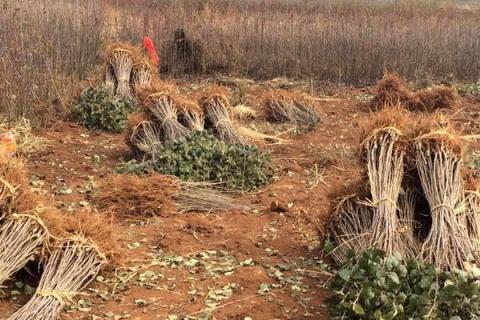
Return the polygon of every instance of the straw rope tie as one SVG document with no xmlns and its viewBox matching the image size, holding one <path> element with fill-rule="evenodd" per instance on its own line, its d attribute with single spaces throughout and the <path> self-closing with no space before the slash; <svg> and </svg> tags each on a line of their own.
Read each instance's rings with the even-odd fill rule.
<svg viewBox="0 0 480 320">
<path fill-rule="evenodd" d="M 70 291 L 65 291 L 45 290 L 37 290 L 36 295 L 40 296 L 41 297 L 52 297 L 58 301 L 62 306 L 67 306 L 68 302 L 72 302 L 73 297 L 79 294 L 78 292 Z"/>
</svg>

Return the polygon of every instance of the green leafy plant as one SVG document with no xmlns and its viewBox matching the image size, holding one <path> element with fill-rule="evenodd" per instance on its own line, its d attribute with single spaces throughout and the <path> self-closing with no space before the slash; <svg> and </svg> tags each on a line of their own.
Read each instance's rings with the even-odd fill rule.
<svg viewBox="0 0 480 320">
<path fill-rule="evenodd" d="M 119 99 L 110 96 L 104 88 L 89 88 L 83 92 L 77 102 L 72 106 L 71 113 L 72 119 L 88 128 L 90 130 L 103 130 L 113 132 L 121 132 L 124 128 L 126 124 L 128 114 L 135 109 L 135 105 L 133 101 L 126 99 Z"/>
<path fill-rule="evenodd" d="M 177 176 L 181 179 L 187 181 L 204 181 L 217 182 L 223 187 L 231 189 L 244 190 L 251 190 L 259 187 L 267 183 L 270 178 L 270 156 L 266 153 L 261 152 L 257 147 L 238 144 L 228 144 L 216 138 L 208 132 L 195 132 L 182 139 L 169 142 L 165 145 L 163 152 L 157 158 L 155 164 L 155 169 L 160 172 Z"/>
<path fill-rule="evenodd" d="M 131 174 L 142 175 L 147 174 L 153 171 L 152 167 L 152 163 L 150 161 L 140 162 L 134 159 L 124 162 L 120 163 L 114 170 L 115 173 L 120 174 Z"/>
<path fill-rule="evenodd" d="M 480 286 L 473 272 L 458 271 L 444 272 L 439 271 L 432 265 L 414 261 L 405 262 L 399 254 L 386 256 L 384 252 L 374 249 L 369 249 L 362 253 L 358 258 L 352 257 L 330 282 L 329 286 L 333 293 L 328 302 L 330 315 L 334 319 L 373 319 L 377 320 L 410 319 L 448 319 L 452 320 L 479 319 L 480 315 Z"/>
</svg>

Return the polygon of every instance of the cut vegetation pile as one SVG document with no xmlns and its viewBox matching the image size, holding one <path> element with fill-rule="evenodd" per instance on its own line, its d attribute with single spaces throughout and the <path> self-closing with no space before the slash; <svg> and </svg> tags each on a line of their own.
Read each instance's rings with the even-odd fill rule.
<svg viewBox="0 0 480 320">
<path fill-rule="evenodd" d="M 340 205 L 335 208 L 328 229 L 336 247 L 332 253 L 336 261 L 341 263 L 347 256 L 346 252 L 351 251 L 357 253 L 372 247 L 380 249 L 388 255 L 399 253 L 406 259 L 418 259 L 430 263 L 443 270 L 462 269 L 467 261 L 478 261 L 478 210 L 476 193 L 472 191 L 465 192 L 464 181 L 462 174 L 462 151 L 465 140 L 442 118 L 434 120 L 416 119 L 406 111 L 397 107 L 384 109 L 363 125 L 364 135 L 362 146 L 364 162 L 368 179 L 368 190 L 367 194 L 359 189 L 356 193 L 364 196 L 340 197 Z M 428 215 L 429 223 L 423 220 L 417 210 Z M 407 162 L 410 167 L 408 173 L 403 173 Z M 427 200 L 427 207 L 420 201 L 421 197 Z"/>
<path fill-rule="evenodd" d="M 382 80 L 378 84 L 376 90 L 376 94 L 370 102 L 370 106 L 372 110 L 380 110 L 384 108 L 400 105 L 406 109 L 412 111 L 427 111 L 431 112 L 444 109 L 455 109 L 457 102 L 457 96 L 456 91 L 452 88 L 441 86 L 428 89 L 425 89 L 414 92 L 410 90 L 405 82 L 400 78 L 392 74 L 386 74 Z"/>
</svg>

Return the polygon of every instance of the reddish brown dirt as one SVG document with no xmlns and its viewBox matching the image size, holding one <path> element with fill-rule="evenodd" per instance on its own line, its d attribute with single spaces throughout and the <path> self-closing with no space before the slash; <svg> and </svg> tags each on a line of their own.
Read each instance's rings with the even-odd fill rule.
<svg viewBox="0 0 480 320">
<path fill-rule="evenodd" d="M 362 93 L 358 90 L 350 90 L 341 94 L 338 101 L 321 103 L 324 115 L 322 123 L 312 132 L 288 136 L 290 144 L 264 146 L 272 153 L 278 176 L 275 181 L 259 192 L 241 196 L 256 208 L 250 212 L 240 213 L 188 214 L 172 213 L 166 217 L 120 220 L 117 227 L 127 254 L 125 265 L 107 270 L 85 291 L 87 295 L 77 298 L 77 305 L 63 315 L 64 319 L 128 319 L 121 315 L 129 314 L 129 319 L 176 319 L 172 316 L 199 316 L 206 307 L 206 301 L 210 291 L 233 283 L 231 295 L 220 301 L 213 313 L 215 319 L 329 319 L 323 303 L 328 294 L 322 287 L 325 278 L 313 261 L 322 251 L 318 232 L 327 220 L 330 207 L 329 195 L 360 175 L 362 170 L 356 162 L 358 141 L 358 121 L 368 116 L 366 109 L 360 106 L 356 97 Z M 51 128 L 42 130 L 37 133 L 51 141 L 47 151 L 29 158 L 30 175 L 34 186 L 54 195 L 57 207 L 73 215 L 81 206 L 95 206 L 94 198 L 95 186 L 108 176 L 127 152 L 121 135 L 90 132 L 74 124 L 60 121 Z M 166 266 L 166 255 L 191 257 L 209 250 L 207 264 L 213 262 L 222 250 L 234 260 L 235 270 L 205 277 L 205 266 L 192 268 Z M 0 314 L 10 314 L 15 307 L 13 302 L 23 299 L 7 292 L 0 306 Z M 276 200 L 289 204 L 286 213 L 270 211 L 271 202 Z M 270 284 L 269 294 L 261 295 L 257 293 L 262 284 Z M 156 279 L 141 282 L 139 277 L 147 271 Z M 271 274 L 272 267 L 283 270 L 280 278 Z M 470 106 L 468 111 L 478 115 L 478 107 Z M 464 122 L 472 121 L 468 114 L 459 117 Z M 294 283 L 283 282 L 281 277 L 299 281 Z M 304 272 L 298 269 L 307 269 L 315 272 Z"/>
</svg>

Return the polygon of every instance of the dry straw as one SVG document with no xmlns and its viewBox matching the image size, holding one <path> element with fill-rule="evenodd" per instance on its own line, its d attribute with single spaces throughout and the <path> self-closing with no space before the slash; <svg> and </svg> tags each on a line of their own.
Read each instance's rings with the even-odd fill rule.
<svg viewBox="0 0 480 320">
<path fill-rule="evenodd" d="M 463 215 L 465 208 L 463 201 L 463 187 L 461 171 L 462 156 L 461 151 L 460 138 L 451 126 L 447 124 L 417 138 L 415 144 L 416 162 L 422 187 L 431 210 L 432 224 L 430 231 L 422 247 L 421 256 L 425 261 L 433 263 L 438 267 L 444 269 L 462 268 L 465 261 L 475 258 L 475 247 L 470 239 Z"/>
</svg>

